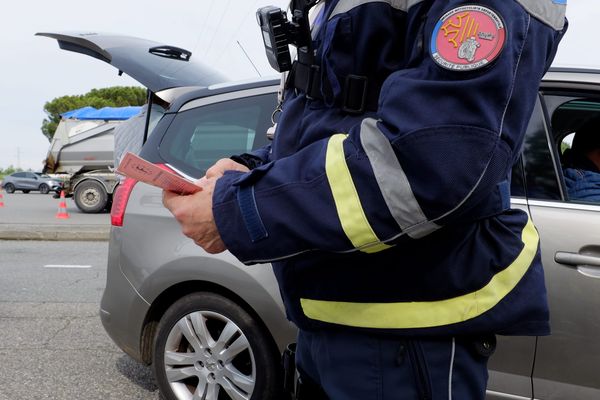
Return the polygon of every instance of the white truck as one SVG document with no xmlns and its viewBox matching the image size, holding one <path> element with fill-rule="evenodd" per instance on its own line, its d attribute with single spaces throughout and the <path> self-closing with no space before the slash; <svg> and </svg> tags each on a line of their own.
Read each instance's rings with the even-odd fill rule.
<svg viewBox="0 0 600 400">
<path fill-rule="evenodd" d="M 63 114 L 52 141 L 45 161 L 43 172 L 60 178 L 64 183 L 64 193 L 66 197 L 73 197 L 78 208 L 85 213 L 96 213 L 109 210 L 112 202 L 112 196 L 120 180 L 114 172 L 114 132 L 116 127 L 124 121 L 140 112 L 141 107 L 104 108 L 99 110 L 89 107 Z"/>
</svg>

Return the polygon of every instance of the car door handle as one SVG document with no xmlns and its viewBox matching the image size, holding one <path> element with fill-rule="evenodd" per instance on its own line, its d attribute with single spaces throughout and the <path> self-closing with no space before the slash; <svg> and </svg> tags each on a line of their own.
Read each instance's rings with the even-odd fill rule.
<svg viewBox="0 0 600 400">
<path fill-rule="evenodd" d="M 560 251 L 555 253 L 555 261 L 558 263 L 575 266 L 585 265 L 588 266 L 600 267 L 600 257 L 578 254 L 579 253 L 563 252 Z"/>
<path fill-rule="evenodd" d="M 561 251 L 555 253 L 555 262 L 566 265 L 575 266 L 579 273 L 585 276 L 593 278 L 600 279 L 600 257 L 568 252 L 559 252 Z"/>
</svg>

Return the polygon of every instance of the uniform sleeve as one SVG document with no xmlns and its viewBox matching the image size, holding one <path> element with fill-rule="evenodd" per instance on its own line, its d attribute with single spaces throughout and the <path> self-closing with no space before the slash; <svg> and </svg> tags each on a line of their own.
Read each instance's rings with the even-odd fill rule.
<svg viewBox="0 0 600 400">
<path fill-rule="evenodd" d="M 471 222 L 500 212 L 509 206 L 508 178 L 513 163 L 519 152 L 523 137 L 538 91 L 539 82 L 554 54 L 564 28 L 564 5 L 552 0 L 530 1 L 478 1 L 499 18 L 505 35 L 498 53 L 491 62 L 478 68 L 457 70 L 434 59 L 436 38 L 445 16 L 472 3 L 461 1 L 434 2 L 423 30 L 423 56 L 409 68 L 391 73 L 382 88 L 376 117 L 365 119 L 353 128 L 312 144 L 291 156 L 263 165 L 246 174 L 230 172 L 218 181 L 213 200 L 213 209 L 217 226 L 228 249 L 244 263 L 273 261 L 314 250 L 338 252 L 380 252 L 392 246 L 410 246 L 412 241 L 431 234 L 445 225 Z M 548 7 L 535 8 L 542 3 Z"/>
<path fill-rule="evenodd" d="M 265 146 L 248 153 L 244 153 L 239 155 L 234 155 L 229 157 L 234 161 L 243 165 L 247 167 L 251 170 L 256 168 L 269 162 L 271 153 L 271 145 L 269 144 Z"/>
</svg>

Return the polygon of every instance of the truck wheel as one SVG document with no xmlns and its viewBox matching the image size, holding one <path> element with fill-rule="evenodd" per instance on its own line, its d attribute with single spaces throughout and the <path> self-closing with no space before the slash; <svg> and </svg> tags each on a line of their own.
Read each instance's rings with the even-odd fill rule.
<svg viewBox="0 0 600 400">
<path fill-rule="evenodd" d="M 48 194 L 50 189 L 48 185 L 44 184 L 42 184 L 39 186 L 39 190 L 41 194 Z"/>
<path fill-rule="evenodd" d="M 7 193 L 13 193 L 15 192 L 15 188 L 13 184 L 9 183 L 8 183 L 4 185 L 4 189 L 5 189 Z"/>
<path fill-rule="evenodd" d="M 92 180 L 81 182 L 77 187 L 74 194 L 74 199 L 77 206 L 83 213 L 97 213 L 105 209 L 108 201 L 108 195 L 103 185 L 95 181 Z"/>
</svg>

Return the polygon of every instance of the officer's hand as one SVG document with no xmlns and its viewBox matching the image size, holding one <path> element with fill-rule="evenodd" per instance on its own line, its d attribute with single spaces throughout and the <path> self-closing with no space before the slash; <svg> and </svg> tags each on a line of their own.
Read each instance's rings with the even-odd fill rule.
<svg viewBox="0 0 600 400">
<path fill-rule="evenodd" d="M 219 160 L 212 166 L 207 170 L 205 178 L 219 178 L 223 175 L 225 171 L 230 170 L 238 171 L 243 172 L 248 172 L 249 170 L 247 167 L 232 160 L 228 158 L 224 158 Z"/>
<path fill-rule="evenodd" d="M 191 195 L 181 195 L 167 191 L 163 191 L 163 204 L 174 216 L 181 225 L 183 234 L 191 239 L 209 253 L 214 254 L 224 251 L 226 248 L 220 236 L 213 217 L 212 208 L 212 197 L 215 185 L 216 178 L 204 178 L 198 184 L 203 190 Z"/>
</svg>

